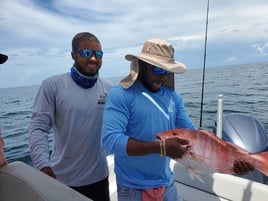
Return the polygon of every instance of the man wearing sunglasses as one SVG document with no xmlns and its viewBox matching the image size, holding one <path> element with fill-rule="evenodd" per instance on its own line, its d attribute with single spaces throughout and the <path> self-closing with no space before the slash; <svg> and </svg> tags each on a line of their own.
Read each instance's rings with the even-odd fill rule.
<svg viewBox="0 0 268 201">
<path fill-rule="evenodd" d="M 130 55 L 126 55 L 126 59 L 131 62 L 131 71 L 129 75 L 122 80 L 118 86 L 111 88 L 107 101 L 104 113 L 103 145 L 108 153 L 113 153 L 115 158 L 115 170 L 117 186 L 118 201 L 127 201 L 156 200 L 177 201 L 180 199 L 173 181 L 173 174 L 169 166 L 170 158 L 180 158 L 186 150 L 183 146 L 189 142 L 179 140 L 174 138 L 166 141 L 165 147 L 166 155 L 161 148 L 160 141 L 156 139 L 156 133 L 173 128 L 188 128 L 195 129 L 194 125 L 186 113 L 181 97 L 174 92 L 173 85 L 174 73 L 184 73 L 186 69 L 184 64 L 174 60 L 174 50 L 172 46 L 164 40 L 158 39 L 152 39 L 145 42 L 140 56 Z"/>
<path fill-rule="evenodd" d="M 107 82 L 99 77 L 99 70 L 102 64 L 103 51 L 100 42 L 96 36 L 87 32 L 83 32 L 75 35 L 72 41 L 72 50 L 71 55 L 74 63 L 69 72 L 51 77 L 43 81 L 37 94 L 33 107 L 32 116 L 29 128 L 29 143 L 30 153 L 34 166 L 50 176 L 69 186 L 95 201 L 106 201 L 110 200 L 109 196 L 108 175 L 108 167 L 106 159 L 106 155 L 101 144 L 101 133 L 103 113 L 106 98 L 111 85 Z M 51 155 L 50 152 L 48 137 L 51 131 L 53 135 L 53 149 Z"/>
<path fill-rule="evenodd" d="M 140 56 L 130 55 L 126 55 L 126 59 L 131 62 L 131 71 L 129 75 L 121 80 L 120 84 L 111 88 L 104 112 L 104 126 L 102 139 L 106 152 L 114 154 L 115 162 L 115 170 L 117 186 L 118 201 L 132 201 L 151 200 L 180 201 L 181 199 L 177 192 L 174 182 L 173 174 L 170 168 L 170 158 L 181 158 L 188 149 L 189 141 L 176 138 L 169 139 L 164 142 L 156 139 L 156 134 L 163 131 L 176 128 L 184 128 L 195 129 L 194 125 L 186 113 L 181 96 L 175 92 L 173 84 L 174 82 L 174 73 L 180 74 L 185 72 L 186 68 L 184 64 L 174 60 L 174 47 L 162 39 L 152 39 L 145 42 Z"/>
</svg>

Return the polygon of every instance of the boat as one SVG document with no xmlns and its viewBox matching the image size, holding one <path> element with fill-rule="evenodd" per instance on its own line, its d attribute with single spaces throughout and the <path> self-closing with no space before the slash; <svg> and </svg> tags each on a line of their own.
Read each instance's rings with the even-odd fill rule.
<svg viewBox="0 0 268 201">
<path fill-rule="evenodd" d="M 170 166 L 174 173 L 174 182 L 180 195 L 184 201 L 263 201 L 268 199 L 268 186 L 267 177 L 263 177 L 261 173 L 254 171 L 249 174 L 242 177 L 228 174 L 212 173 L 213 174 L 205 173 L 201 175 L 203 182 L 198 180 L 194 180 L 189 176 L 188 171 L 184 166 L 175 160 L 171 160 Z M 61 200 L 68 201 L 86 201 L 90 200 L 67 186 L 52 178 L 31 166 L 21 161 L 16 161 L 0 167 L 0 201 L 57 201 Z M 252 151 L 267 151 L 267 144 L 268 140 L 263 127 L 255 118 L 250 115 L 223 115 L 223 122 L 216 121 L 218 125 L 222 125 L 222 137 L 227 140 L 231 141 L 239 136 L 241 146 L 255 145 L 248 148 Z M 109 169 L 110 197 L 112 201 L 117 201 L 116 181 L 114 171 L 114 159 L 113 155 L 108 155 L 107 158 Z M 236 124 L 229 126 L 229 118 Z M 257 136 L 247 134 L 249 133 L 255 133 L 251 131 L 254 130 Z M 247 124 L 251 129 L 245 127 Z M 242 129 L 242 134 L 238 131 Z M 260 141 L 255 141 L 260 138 Z M 252 142 L 250 145 L 248 142 Z"/>
<path fill-rule="evenodd" d="M 232 175 L 216 173 L 210 174 L 202 174 L 203 184 L 201 181 L 190 179 L 186 168 L 178 162 L 172 160 L 171 167 L 174 172 L 174 182 L 183 200 L 184 201 L 264 201 L 268 199 L 268 185 L 258 182 Z M 0 168 L 0 201 L 57 201 L 61 200 L 68 201 L 89 201 L 89 199 L 65 185 L 41 172 L 33 167 L 21 161 L 14 161 Z M 110 189 L 110 195 L 111 201 L 117 201 L 116 182 L 114 172 L 114 163 L 113 156 L 109 155 L 107 158 L 109 166 L 110 176 L 109 175 Z"/>
</svg>

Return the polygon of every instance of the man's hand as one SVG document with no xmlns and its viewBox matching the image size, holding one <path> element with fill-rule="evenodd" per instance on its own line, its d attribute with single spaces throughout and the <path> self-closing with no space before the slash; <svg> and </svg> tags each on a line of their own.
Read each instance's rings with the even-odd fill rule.
<svg viewBox="0 0 268 201">
<path fill-rule="evenodd" d="M 41 169 L 41 171 L 49 176 L 50 176 L 55 179 L 56 179 L 56 176 L 53 171 L 50 167 L 45 167 Z"/>
<path fill-rule="evenodd" d="M 170 138 L 165 141 L 166 151 L 166 155 L 173 159 L 182 158 L 185 153 L 191 148 L 190 142 L 188 140 L 177 138 Z"/>
<path fill-rule="evenodd" d="M 239 175 L 244 175 L 255 169 L 254 166 L 247 161 L 242 159 L 237 159 L 239 160 L 235 160 L 233 166 L 234 172 Z"/>
</svg>

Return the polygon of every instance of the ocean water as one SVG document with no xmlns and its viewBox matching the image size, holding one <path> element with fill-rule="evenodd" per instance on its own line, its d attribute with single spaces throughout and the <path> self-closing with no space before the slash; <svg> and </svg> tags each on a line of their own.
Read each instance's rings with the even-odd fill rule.
<svg viewBox="0 0 268 201">
<path fill-rule="evenodd" d="M 224 114 L 235 113 L 249 113 L 253 115 L 263 123 L 263 124 L 268 135 L 268 63 L 259 63 L 255 64 L 248 64 L 211 68 L 206 68 L 202 120 L 202 127 L 211 131 L 214 124 L 214 120 L 216 120 L 218 95 L 223 95 L 223 110 Z M 0 88 L 0 128 L 2 131 L 5 142 L 5 153 L 9 162 L 17 160 L 31 164 L 28 146 L 28 128 L 31 115 L 31 108 L 36 94 L 40 86 L 25 86 L 27 87 L 4 88 Z M 175 83 L 176 91 L 180 93 L 183 97 L 186 109 L 190 117 L 198 128 L 200 125 L 200 112 L 202 73 L 202 69 L 189 69 L 185 74 L 175 75 Z M 117 84 L 121 77 L 116 78 L 107 78 L 113 84 Z"/>
</svg>

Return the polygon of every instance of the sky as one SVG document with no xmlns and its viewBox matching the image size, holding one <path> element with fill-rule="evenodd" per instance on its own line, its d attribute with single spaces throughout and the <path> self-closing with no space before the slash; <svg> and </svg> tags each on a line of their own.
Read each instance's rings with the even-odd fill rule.
<svg viewBox="0 0 268 201">
<path fill-rule="evenodd" d="M 129 62 L 124 59 L 126 54 L 132 54 L 139 55 L 144 42 L 149 39 L 154 38 L 165 39 L 175 47 L 175 60 L 185 63 L 188 69 L 197 68 L 203 68 L 204 58 L 206 23 L 207 0 L 144 0 L 140 1 L 134 0 L 16 0 L 10 1 L 0 0 L 0 23 L 1 29 L 0 52 L 9 55 L 9 60 L 0 66 L 0 88 L 41 84 L 42 80 L 53 75 L 69 72 L 73 62 L 71 58 L 71 42 L 74 35 L 80 32 L 90 32 L 94 34 L 100 39 L 104 53 L 103 64 L 99 75 L 104 78 L 126 76 L 129 72 Z M 268 61 L 268 0 L 210 0 L 207 36 L 206 67 L 222 67 L 230 65 Z"/>
</svg>

